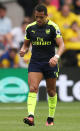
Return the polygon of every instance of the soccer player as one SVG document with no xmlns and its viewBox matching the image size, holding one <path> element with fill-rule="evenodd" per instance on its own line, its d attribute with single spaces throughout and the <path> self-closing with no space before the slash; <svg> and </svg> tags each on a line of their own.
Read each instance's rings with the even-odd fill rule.
<svg viewBox="0 0 80 131">
<path fill-rule="evenodd" d="M 56 85 L 56 80 L 58 76 L 58 60 L 62 54 L 64 50 L 64 45 L 63 41 L 59 28 L 55 23 L 50 20 L 47 19 L 47 10 L 45 6 L 43 5 L 37 5 L 35 9 L 35 17 L 36 21 L 31 24 L 28 25 L 26 29 L 26 34 L 23 46 L 20 51 L 20 56 L 22 56 L 22 58 L 27 50 L 28 50 L 30 43 L 32 43 L 32 54 L 28 70 L 28 82 L 30 90 L 29 92 L 27 104 L 28 110 L 28 117 L 25 117 L 23 122 L 31 126 L 34 125 L 34 113 L 36 104 L 36 100 L 38 89 L 39 84 L 43 77 L 46 79 L 47 90 L 48 94 L 49 114 L 49 115 L 47 119 L 46 125 L 54 125 L 54 116 L 57 102 Z M 56 43 L 59 47 L 57 52 L 55 55 L 55 49 Z"/>
</svg>

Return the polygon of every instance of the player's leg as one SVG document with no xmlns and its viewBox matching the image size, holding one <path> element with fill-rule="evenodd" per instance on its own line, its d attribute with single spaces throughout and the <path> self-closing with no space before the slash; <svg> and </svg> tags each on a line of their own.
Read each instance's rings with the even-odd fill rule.
<svg viewBox="0 0 80 131">
<path fill-rule="evenodd" d="M 26 118 L 24 118 L 24 122 L 27 124 L 32 125 L 34 125 L 34 120 L 33 122 L 34 118 L 34 113 L 36 105 L 37 96 L 38 88 L 39 84 L 43 77 L 43 74 L 39 72 L 29 72 L 28 77 L 28 82 L 30 91 L 29 92 L 27 103 L 28 113 L 28 117 Z"/>
<path fill-rule="evenodd" d="M 28 110 L 29 116 L 30 114 L 34 115 L 34 112 L 36 104 L 36 100 L 38 89 L 39 84 L 43 77 L 43 74 L 38 72 L 30 72 L 28 76 L 28 82 L 30 90 L 28 97 L 28 103 L 27 101 L 28 105 Z"/>
<path fill-rule="evenodd" d="M 47 120 L 47 125 L 50 125 L 48 124 L 53 125 L 54 117 L 56 107 L 57 101 L 56 87 L 56 78 L 48 78 L 50 79 L 46 79 L 47 90 L 48 94 L 48 98 L 49 112 L 49 116 Z"/>
</svg>

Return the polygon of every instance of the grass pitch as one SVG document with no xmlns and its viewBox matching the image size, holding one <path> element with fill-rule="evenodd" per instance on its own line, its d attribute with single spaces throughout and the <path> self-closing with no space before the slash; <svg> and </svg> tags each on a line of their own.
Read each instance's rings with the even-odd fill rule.
<svg viewBox="0 0 80 131">
<path fill-rule="evenodd" d="M 26 103 L 18 103 L 20 104 L 15 103 L 11 104 L 11 103 L 6 104 L 0 103 L 0 131 L 80 131 L 80 102 L 66 103 L 58 102 L 56 111 L 55 116 L 55 125 L 51 127 L 47 127 L 45 126 L 47 115 L 48 117 L 48 107 L 47 102 L 41 102 L 37 103 L 37 105 L 35 115 L 35 125 L 34 127 L 30 127 L 27 125 L 23 123 L 23 118 L 27 115 L 26 110 Z"/>
</svg>

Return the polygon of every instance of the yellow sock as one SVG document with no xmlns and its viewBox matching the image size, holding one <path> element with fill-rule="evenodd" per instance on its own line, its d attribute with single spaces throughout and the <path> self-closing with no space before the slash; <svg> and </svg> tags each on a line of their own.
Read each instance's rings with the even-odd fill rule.
<svg viewBox="0 0 80 131">
<path fill-rule="evenodd" d="M 48 99 L 49 111 L 49 117 L 52 117 L 53 119 L 55 112 L 57 101 L 57 94 L 53 97 L 49 97 L 48 95 Z"/>
<path fill-rule="evenodd" d="M 29 114 L 34 115 L 35 108 L 36 106 L 36 102 L 37 94 L 32 92 L 29 92 L 27 104 L 28 108 L 28 114 L 31 115 Z"/>
</svg>

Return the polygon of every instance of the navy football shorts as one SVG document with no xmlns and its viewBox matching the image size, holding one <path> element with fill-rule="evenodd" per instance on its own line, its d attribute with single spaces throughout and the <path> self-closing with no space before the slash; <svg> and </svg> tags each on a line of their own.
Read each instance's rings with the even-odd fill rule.
<svg viewBox="0 0 80 131">
<path fill-rule="evenodd" d="M 51 67 L 48 62 L 44 62 L 34 61 L 32 63 L 31 61 L 28 68 L 28 72 L 39 72 L 43 73 L 43 75 L 45 79 L 52 78 L 58 78 L 59 69 L 57 64 L 55 67 Z"/>
</svg>

